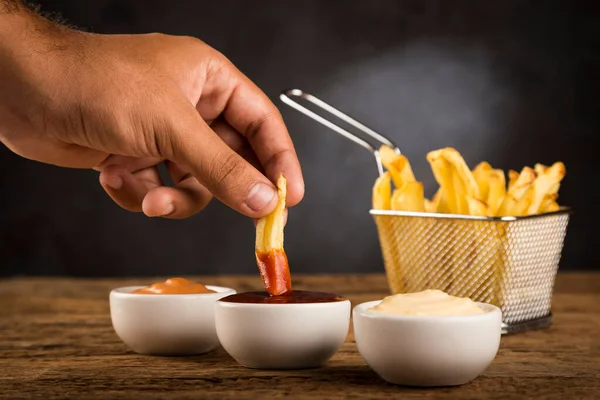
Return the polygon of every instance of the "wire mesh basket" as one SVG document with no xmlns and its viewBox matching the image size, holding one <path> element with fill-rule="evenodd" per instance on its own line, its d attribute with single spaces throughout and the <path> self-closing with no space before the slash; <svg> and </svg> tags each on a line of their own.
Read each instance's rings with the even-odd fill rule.
<svg viewBox="0 0 600 400">
<path fill-rule="evenodd" d="M 492 217 L 401 211 L 371 210 L 378 232 L 388 283 L 392 293 L 408 293 L 431 289 L 439 289 L 456 296 L 468 297 L 475 301 L 493 304 L 499 307 L 503 314 L 503 333 L 521 332 L 546 326 L 551 323 L 551 299 L 570 214 L 570 209 L 564 208 L 556 212 L 520 217 Z M 295 102 L 290 97 L 301 98 L 329 112 L 373 138 L 399 151 L 391 141 L 311 95 L 296 89 L 284 92 L 280 98 L 288 105 L 366 148 L 374 154 L 380 175 L 384 171 L 377 149 L 368 143 Z"/>
<path fill-rule="evenodd" d="M 466 297 L 500 307 L 503 314 L 504 332 L 515 332 L 548 325 L 551 321 L 551 306 L 552 294 L 569 218 L 568 210 L 533 216 L 492 218 L 425 213 L 391 212 L 371 210 L 377 226 L 386 271 L 390 288 L 393 293 L 415 292 L 427 289 L 439 289 L 456 296 Z"/>
</svg>

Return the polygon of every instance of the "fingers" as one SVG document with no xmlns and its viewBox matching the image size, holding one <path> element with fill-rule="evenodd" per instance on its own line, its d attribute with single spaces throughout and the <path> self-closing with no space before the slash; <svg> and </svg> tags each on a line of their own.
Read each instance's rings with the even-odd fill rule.
<svg viewBox="0 0 600 400">
<path fill-rule="evenodd" d="M 190 174 L 181 169 L 173 163 L 166 163 L 175 187 L 165 187 L 162 182 L 155 166 L 141 169 L 132 173 L 124 165 L 114 164 L 101 167 L 100 182 L 102 186 L 112 199 L 124 209 L 134 212 L 142 212 L 151 217 L 162 217 L 175 219 L 186 218 L 193 215 L 206 207 L 212 198 L 211 193 L 205 188 Z M 122 161 L 125 165 L 134 166 L 147 165 L 148 161 L 141 159 L 136 161 L 115 157 L 114 161 Z"/>
<path fill-rule="evenodd" d="M 258 170 L 262 173 L 264 173 L 263 168 L 258 159 L 254 151 L 245 137 L 240 134 L 223 119 L 219 118 L 210 125 L 213 131 L 233 150 L 241 156 Z"/>
<path fill-rule="evenodd" d="M 111 165 L 117 165 L 122 167 L 130 172 L 134 172 L 142 170 L 142 169 L 155 166 L 160 163 L 163 159 L 156 157 L 146 157 L 142 158 L 117 155 L 110 155 L 101 163 L 93 168 L 94 170 L 99 171 L 103 171 L 107 167 Z"/>
<path fill-rule="evenodd" d="M 163 153 L 166 157 L 189 169 L 198 180 L 215 196 L 230 207 L 247 216 L 255 218 L 262 217 L 273 210 L 277 201 L 276 187 L 266 177 L 234 151 L 218 136 L 208 126 L 190 103 L 183 101 L 174 108 L 178 113 L 169 113 L 168 130 L 162 134 L 166 136 L 156 139 L 164 143 Z"/>
<path fill-rule="evenodd" d="M 287 198 L 288 206 L 292 206 L 300 202 L 304 194 L 304 184 L 300 165 L 291 139 L 279 111 L 263 92 L 229 62 L 225 60 L 215 65 L 215 72 L 207 74 L 206 90 L 203 94 L 197 107 L 200 112 L 214 118 L 215 112 L 204 100 L 205 96 L 210 100 L 214 107 L 222 107 L 224 117 L 232 127 L 246 137 L 257 156 L 267 176 L 274 183 L 281 172 L 286 176 L 288 184 L 288 193 Z"/>
<path fill-rule="evenodd" d="M 187 218 L 197 213 L 205 208 L 211 201 L 212 195 L 208 189 L 201 185 L 194 176 L 173 162 L 167 161 L 166 164 L 175 187 L 159 187 L 150 191 L 144 199 L 142 206 L 144 213 L 149 216 L 159 216 L 172 219 L 180 219 Z"/>
<path fill-rule="evenodd" d="M 120 206 L 126 210 L 134 212 L 138 212 L 142 211 L 142 202 L 149 190 L 161 184 L 158 174 L 154 167 L 142 170 L 144 175 L 144 181 L 139 179 L 121 165 L 112 165 L 103 169 L 100 175 L 100 183 L 110 197 Z"/>
<path fill-rule="evenodd" d="M 209 203 L 212 198 L 211 193 L 194 179 L 194 184 L 190 179 L 187 188 L 179 187 L 171 187 L 161 186 L 149 191 L 143 200 L 142 207 L 143 213 L 150 217 L 160 217 L 172 219 L 182 219 L 190 217 L 205 208 Z"/>
</svg>

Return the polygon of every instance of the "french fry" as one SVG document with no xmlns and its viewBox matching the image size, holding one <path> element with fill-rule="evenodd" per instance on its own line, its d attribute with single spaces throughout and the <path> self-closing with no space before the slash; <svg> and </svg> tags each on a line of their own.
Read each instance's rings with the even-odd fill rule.
<svg viewBox="0 0 600 400">
<path fill-rule="evenodd" d="M 431 165 L 432 171 L 436 180 L 440 186 L 440 194 L 437 211 L 443 213 L 456 213 L 458 209 L 454 192 L 454 182 L 450 163 L 442 156 L 442 150 L 438 150 L 427 153 L 427 159 Z"/>
<path fill-rule="evenodd" d="M 530 193 L 531 186 L 536 178 L 536 175 L 533 169 L 529 167 L 524 167 L 516 179 L 513 173 L 511 178 L 514 182 L 509 187 L 507 193 L 499 207 L 496 215 L 501 216 L 515 216 L 524 215 L 526 212 L 533 199 L 532 195 Z"/>
<path fill-rule="evenodd" d="M 541 213 L 554 212 L 560 210 L 560 207 L 556 201 L 550 197 L 547 197 L 542 204 L 542 205 L 539 212 Z"/>
<path fill-rule="evenodd" d="M 521 197 L 516 202 L 509 211 L 507 215 L 514 216 L 523 216 L 528 214 L 528 210 L 531 206 L 534 200 L 534 189 L 531 184 L 529 187 Z"/>
<path fill-rule="evenodd" d="M 441 188 L 439 188 L 436 192 L 432 198 L 432 200 L 424 199 L 424 203 L 425 211 L 433 213 L 437 211 L 438 209 L 439 204 L 441 196 Z"/>
<path fill-rule="evenodd" d="M 514 185 L 516 182 L 519 176 L 519 174 L 518 172 L 513 170 L 509 170 L 508 173 L 509 180 L 508 185 L 508 190 L 511 190 Z"/>
<path fill-rule="evenodd" d="M 479 188 L 473 175 L 459 152 L 452 148 L 445 148 L 428 153 L 427 158 L 431 165 L 435 177 L 442 189 L 442 197 L 439 203 L 449 209 L 445 212 L 460 214 L 469 214 L 469 205 L 467 200 L 467 196 L 475 198 L 479 198 Z"/>
<path fill-rule="evenodd" d="M 256 227 L 256 235 L 255 252 L 257 263 L 266 291 L 271 295 L 280 295 L 291 290 L 291 279 L 287 257 L 283 247 L 284 241 L 284 216 L 286 205 L 286 198 L 287 192 L 285 176 L 281 175 L 277 180 L 278 196 L 278 201 L 275 209 L 268 215 L 258 220 Z"/>
<path fill-rule="evenodd" d="M 514 186 L 507 191 L 516 199 L 518 199 L 523 196 L 535 179 L 536 175 L 533 169 L 529 167 L 524 167 L 514 183 Z"/>
<path fill-rule="evenodd" d="M 488 193 L 487 198 L 484 198 L 489 208 L 490 216 L 496 215 L 497 211 L 500 207 L 502 203 L 504 197 L 506 193 L 506 185 L 505 176 L 503 171 L 499 169 L 493 169 L 489 172 L 488 179 Z"/>
<path fill-rule="evenodd" d="M 562 162 L 556 162 L 551 167 L 541 168 L 539 170 L 540 172 L 533 183 L 532 190 L 532 199 L 527 211 L 528 214 L 535 214 L 541 211 L 544 202 L 547 196 L 552 196 L 558 192 L 560 186 L 560 182 L 566 174 L 566 168 Z"/>
<path fill-rule="evenodd" d="M 466 197 L 468 203 L 469 209 L 469 214 L 476 216 L 490 216 L 491 214 L 489 207 L 485 202 L 476 198 L 469 196 Z"/>
<path fill-rule="evenodd" d="M 479 192 L 480 198 L 486 201 L 488 197 L 489 191 L 489 180 L 490 174 L 493 169 L 489 163 L 484 161 L 479 164 L 473 169 L 472 173 L 479 188 Z"/>
<path fill-rule="evenodd" d="M 457 175 L 463 183 L 464 187 L 466 191 L 466 195 L 478 198 L 480 197 L 479 189 L 476 181 L 472 173 L 463 158 L 458 151 L 452 148 L 446 148 L 443 152 L 443 156 L 452 164 L 455 170 Z"/>
<path fill-rule="evenodd" d="M 390 171 L 386 171 L 383 175 L 377 178 L 374 184 L 372 192 L 372 203 L 373 209 L 378 210 L 389 210 L 391 207 L 391 175 Z"/>
<path fill-rule="evenodd" d="M 545 165 L 538 163 L 537 162 L 534 166 L 534 170 L 537 176 L 542 175 L 543 175 L 549 167 Z"/>
<path fill-rule="evenodd" d="M 395 189 L 391 201 L 391 206 L 392 210 L 405 211 L 416 211 L 421 212 L 425 211 L 424 192 L 423 184 L 420 182 L 415 181 L 411 182 L 407 182 L 402 189 Z"/>
<path fill-rule="evenodd" d="M 400 189 L 408 182 L 415 181 L 415 177 L 409 162 L 407 158 L 403 155 L 398 154 L 392 149 L 386 145 L 382 145 L 379 150 L 379 154 L 383 165 L 391 174 L 392 179 L 396 188 Z"/>
<path fill-rule="evenodd" d="M 503 200 L 503 197 L 506 193 L 506 184 L 504 172 L 499 169 L 493 169 L 489 163 L 484 161 L 477 165 L 473 170 L 473 175 L 479 188 L 480 200 L 484 202 L 487 206 L 489 215 L 491 216 L 495 215 Z"/>
</svg>

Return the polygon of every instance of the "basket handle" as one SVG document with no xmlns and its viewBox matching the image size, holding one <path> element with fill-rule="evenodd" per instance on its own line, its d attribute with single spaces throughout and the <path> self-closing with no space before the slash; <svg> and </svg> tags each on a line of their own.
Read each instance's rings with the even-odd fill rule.
<svg viewBox="0 0 600 400">
<path fill-rule="evenodd" d="M 379 176 L 383 175 L 383 168 L 378 148 L 372 145 L 368 142 L 351 133 L 305 107 L 291 98 L 300 98 L 309 102 L 337 117 L 343 121 L 356 128 L 368 136 L 394 149 L 396 153 L 401 154 L 400 149 L 391 140 L 369 128 L 363 124 L 343 113 L 337 109 L 314 96 L 299 89 L 289 89 L 280 94 L 280 98 L 282 102 L 334 131 L 364 148 L 374 155 L 377 165 Z"/>
</svg>

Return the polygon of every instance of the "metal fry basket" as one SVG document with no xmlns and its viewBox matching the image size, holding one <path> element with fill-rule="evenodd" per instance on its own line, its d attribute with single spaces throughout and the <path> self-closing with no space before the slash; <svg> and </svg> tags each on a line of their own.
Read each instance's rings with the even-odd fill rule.
<svg viewBox="0 0 600 400">
<path fill-rule="evenodd" d="M 553 289 L 571 210 L 564 208 L 556 212 L 520 217 L 486 217 L 463 215 L 399 211 L 377 210 L 370 211 L 376 223 L 388 282 L 392 293 L 406 293 L 432 289 L 439 289 L 456 296 L 469 297 L 475 301 L 494 304 L 503 311 L 503 333 L 515 333 L 551 325 L 551 304 Z M 284 103 L 367 149 L 374 155 L 380 176 L 383 169 L 377 148 L 368 142 L 341 128 L 292 99 L 300 98 L 334 115 L 374 139 L 393 148 L 400 154 L 400 150 L 388 139 L 315 97 L 298 89 L 284 91 L 280 97 Z"/>
</svg>

